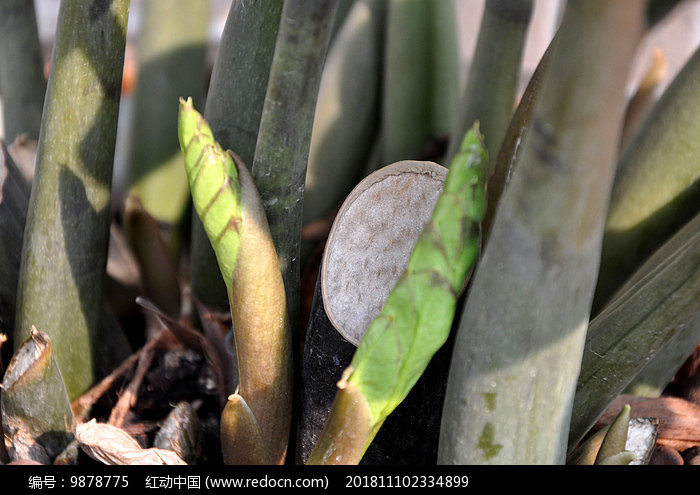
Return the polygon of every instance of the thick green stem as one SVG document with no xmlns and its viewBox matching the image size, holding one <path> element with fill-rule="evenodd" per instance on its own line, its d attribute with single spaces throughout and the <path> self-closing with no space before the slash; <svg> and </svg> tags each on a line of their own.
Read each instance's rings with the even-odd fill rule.
<svg viewBox="0 0 700 495">
<path fill-rule="evenodd" d="M 373 428 L 369 404 L 361 391 L 344 376 L 338 383 L 338 391 L 332 405 L 332 412 L 327 421 L 319 440 L 309 458 L 306 464 L 313 465 L 355 465 L 359 463 L 368 445 L 368 439 L 372 438 L 376 432 Z"/>
<path fill-rule="evenodd" d="M 378 129 L 377 119 L 380 106 L 381 61 L 385 13 L 385 0 L 358 0 L 348 14 L 330 48 L 320 86 L 310 146 L 308 169 L 306 178 L 303 217 L 305 223 L 323 217 L 339 206 L 361 177 L 375 140 Z"/>
<path fill-rule="evenodd" d="M 223 148 L 233 150 L 249 168 L 253 162 L 257 137 L 282 8 L 282 1 L 252 3 L 246 0 L 234 0 L 230 8 L 213 69 L 204 115 L 211 127 L 215 138 Z M 192 215 L 192 268 L 191 273 L 193 294 L 211 309 L 224 310 L 228 305 L 227 291 L 217 265 L 216 257 L 198 216 Z"/>
<path fill-rule="evenodd" d="M 556 43 L 556 38 L 550 44 L 537 66 L 527 86 L 513 115 L 508 128 L 502 141 L 497 155 L 490 158 L 493 162 L 490 168 L 491 174 L 488 179 L 487 192 L 487 208 L 482 225 L 483 244 L 487 244 L 493 222 L 501 197 L 511 180 L 518 163 L 525 137 L 531 126 L 531 120 L 536 101 L 540 96 L 543 78 L 547 71 L 551 60 L 551 55 Z"/>
<path fill-rule="evenodd" d="M 300 258 L 300 241 L 304 187 L 314 115 L 321 76 L 335 13 L 336 0 L 285 0 L 256 146 L 252 172 L 264 204 L 286 289 L 290 322 L 296 328 L 299 312 Z"/>
<path fill-rule="evenodd" d="M 432 138 L 448 136 L 454 124 L 459 97 L 460 74 L 457 47 L 454 0 L 433 1 L 415 0 L 388 0 L 382 118 L 383 148 L 381 166 L 401 160 L 418 158 Z"/>
<path fill-rule="evenodd" d="M 569 421 L 597 271 L 600 243 L 624 108 L 626 76 L 642 31 L 644 2 L 611 2 L 604 0 L 569 0 L 556 50 L 543 83 L 542 96 L 536 105 L 517 169 L 497 211 L 489 241 L 472 282 L 456 339 L 443 413 L 438 462 L 445 463 L 544 464 L 565 463 Z"/>
<path fill-rule="evenodd" d="M 38 139 L 46 86 L 43 67 L 43 60 L 37 26 L 34 2 L 25 0 L 1 0 L 0 5 L 0 75 L 0 84 L 3 100 L 4 140 L 11 143 L 18 135 L 25 133 L 32 139 Z"/>
<path fill-rule="evenodd" d="M 258 2 L 252 3 L 245 0 L 234 0 L 230 9 L 213 69 L 204 115 L 212 130 L 214 137 L 224 150 L 229 149 L 233 151 L 249 166 L 253 163 L 258 133 L 279 26 L 283 2 Z"/>
<path fill-rule="evenodd" d="M 524 44 L 533 8 L 533 0 L 492 0 L 486 2 L 479 35 L 465 90 L 457 117 L 448 152 L 448 158 L 458 151 L 462 137 L 475 121 L 479 121 L 489 157 L 493 160 L 497 155 L 513 113 L 518 85 Z M 491 164 L 485 175 L 490 176 L 493 169 Z"/>
<path fill-rule="evenodd" d="M 207 32 L 209 24 L 210 1 L 171 0 L 166 2 L 158 1 L 145 2 L 138 51 L 139 60 L 138 81 L 135 92 L 131 142 L 131 159 L 129 165 L 129 186 L 134 188 L 146 211 L 156 219 L 172 227 L 180 222 L 189 205 L 189 189 L 177 135 L 178 98 L 191 96 L 197 105 L 202 103 L 206 73 Z"/>
<path fill-rule="evenodd" d="M 38 151 L 34 186 L 28 210 L 18 288 L 15 345 L 25 340 L 34 325 L 51 337 L 57 362 L 63 374 L 71 401 L 86 390 L 93 381 L 94 344 L 102 308 L 102 290 L 106 264 L 110 219 L 111 186 L 129 4 L 128 0 L 102 1 L 91 2 L 89 9 L 80 2 L 65 1 L 61 3 Z"/>
</svg>

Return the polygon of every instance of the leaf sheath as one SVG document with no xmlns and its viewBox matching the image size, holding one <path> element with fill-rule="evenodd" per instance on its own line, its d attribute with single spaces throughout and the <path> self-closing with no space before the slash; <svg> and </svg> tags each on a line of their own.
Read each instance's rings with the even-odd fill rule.
<svg viewBox="0 0 700 495">
<path fill-rule="evenodd" d="M 262 450 L 269 453 L 265 456 L 271 463 L 281 463 L 285 458 L 291 420 L 292 373 L 291 368 L 291 337 L 288 325 L 286 299 L 283 280 L 263 206 L 252 177 L 241 161 L 232 152 L 224 152 L 214 139 L 209 126 L 189 101 L 181 101 L 179 131 L 194 205 L 216 254 L 224 281 L 227 287 L 233 324 L 238 362 L 238 393 L 251 412 L 266 444 Z M 243 434 L 254 432 L 256 428 L 238 427 L 231 429 Z M 244 438 L 242 442 L 255 443 L 253 438 Z M 236 423 L 230 418 L 226 418 L 232 424 Z"/>
</svg>

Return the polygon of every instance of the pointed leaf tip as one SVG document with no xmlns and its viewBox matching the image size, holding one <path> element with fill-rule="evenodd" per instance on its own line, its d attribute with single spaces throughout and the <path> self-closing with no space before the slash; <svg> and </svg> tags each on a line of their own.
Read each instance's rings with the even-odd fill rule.
<svg viewBox="0 0 700 495">
<path fill-rule="evenodd" d="M 222 449 L 224 463 L 228 465 L 265 465 L 273 463 L 267 448 L 266 443 L 257 421 L 252 411 L 243 397 L 236 393 L 229 396 L 220 421 Z"/>
<path fill-rule="evenodd" d="M 596 464 L 602 464 L 608 462 L 614 457 L 622 453 L 626 452 L 625 450 L 629 425 L 631 408 L 629 404 L 625 404 L 619 414 L 611 424 L 609 429 L 601 445 L 595 461 Z M 619 458 L 618 460 L 614 462 L 619 462 Z"/>
</svg>

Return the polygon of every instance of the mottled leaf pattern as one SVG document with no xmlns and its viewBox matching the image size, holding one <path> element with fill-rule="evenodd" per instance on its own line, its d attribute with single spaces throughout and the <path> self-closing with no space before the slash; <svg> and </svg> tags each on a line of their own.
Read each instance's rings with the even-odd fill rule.
<svg viewBox="0 0 700 495">
<path fill-rule="evenodd" d="M 446 179 L 443 192 L 437 202 L 430 222 L 424 229 L 415 246 L 406 269 L 387 300 L 380 316 L 373 321 L 358 348 L 351 364 L 353 371 L 349 379 L 362 393 L 369 403 L 373 424 L 377 427 L 405 397 L 423 372 L 433 355 L 446 342 L 455 312 L 457 297 L 478 255 L 480 243 L 479 225 L 485 210 L 485 194 L 483 170 L 487 157 L 476 125 L 465 136 L 459 153 L 455 156 Z"/>
<path fill-rule="evenodd" d="M 478 257 L 480 246 L 480 225 L 486 207 L 484 171 L 487 158 L 477 122 L 465 136 L 458 153 L 453 160 L 441 194 L 433 210 L 430 222 L 426 225 L 417 241 L 405 271 L 389 296 L 380 315 L 369 326 L 349 366 L 338 383 L 338 391 L 328 420 L 319 440 L 309 458 L 308 464 L 357 464 L 386 418 L 403 400 L 420 377 L 434 354 L 445 342 L 450 332 L 458 298 Z"/>
</svg>

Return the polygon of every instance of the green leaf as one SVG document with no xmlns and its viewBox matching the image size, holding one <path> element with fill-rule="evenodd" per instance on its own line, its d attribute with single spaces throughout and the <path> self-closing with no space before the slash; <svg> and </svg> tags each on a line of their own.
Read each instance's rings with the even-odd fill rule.
<svg viewBox="0 0 700 495">
<path fill-rule="evenodd" d="M 460 152 L 454 159 L 430 221 L 423 230 L 409 259 L 408 265 L 389 296 L 380 315 L 370 324 L 350 364 L 338 385 L 339 389 L 327 426 L 310 458 L 309 463 L 358 462 L 386 418 L 403 400 L 420 377 L 434 354 L 446 341 L 453 321 L 457 298 L 478 256 L 480 244 L 479 225 L 485 210 L 484 166 L 487 158 L 476 123 L 464 138 Z M 364 443 L 353 437 L 352 443 L 358 450 L 351 454 L 346 447 L 340 459 L 331 454 L 345 441 L 348 431 L 367 431 Z M 339 417 L 357 418 L 355 423 L 345 424 Z M 350 391 L 353 398 L 339 399 Z"/>
<path fill-rule="evenodd" d="M 443 192 L 435 206 L 430 223 L 426 226 L 417 242 L 405 271 L 387 300 L 381 314 L 369 327 L 355 354 L 351 366 L 354 370 L 349 379 L 365 396 L 369 404 L 373 423 L 377 428 L 405 397 L 421 375 L 433 355 L 444 343 L 449 333 L 454 315 L 457 296 L 478 255 L 480 240 L 478 226 L 485 210 L 485 200 L 483 168 L 487 158 L 476 126 L 465 136 L 460 152 L 453 161 L 446 179 Z"/>
<path fill-rule="evenodd" d="M 250 409 L 261 432 L 271 463 L 284 463 L 291 422 L 291 400 L 292 376 L 291 335 L 287 313 L 285 286 L 263 205 L 254 180 L 241 160 L 229 151 L 225 153 L 214 139 L 209 125 L 193 107 L 190 99 L 186 102 L 181 100 L 179 131 L 195 209 L 214 249 L 227 287 L 235 338 L 238 362 L 238 393 Z"/>
<path fill-rule="evenodd" d="M 237 180 L 238 173 L 232 156 L 223 150 L 214 139 L 210 126 L 194 108 L 191 98 L 186 101 L 181 99 L 178 128 L 180 142 L 185 158 L 185 166 L 190 184 L 191 192 L 195 209 L 213 246 L 221 272 L 230 295 L 233 275 L 240 243 L 239 227 L 241 222 L 240 187 Z"/>
</svg>

